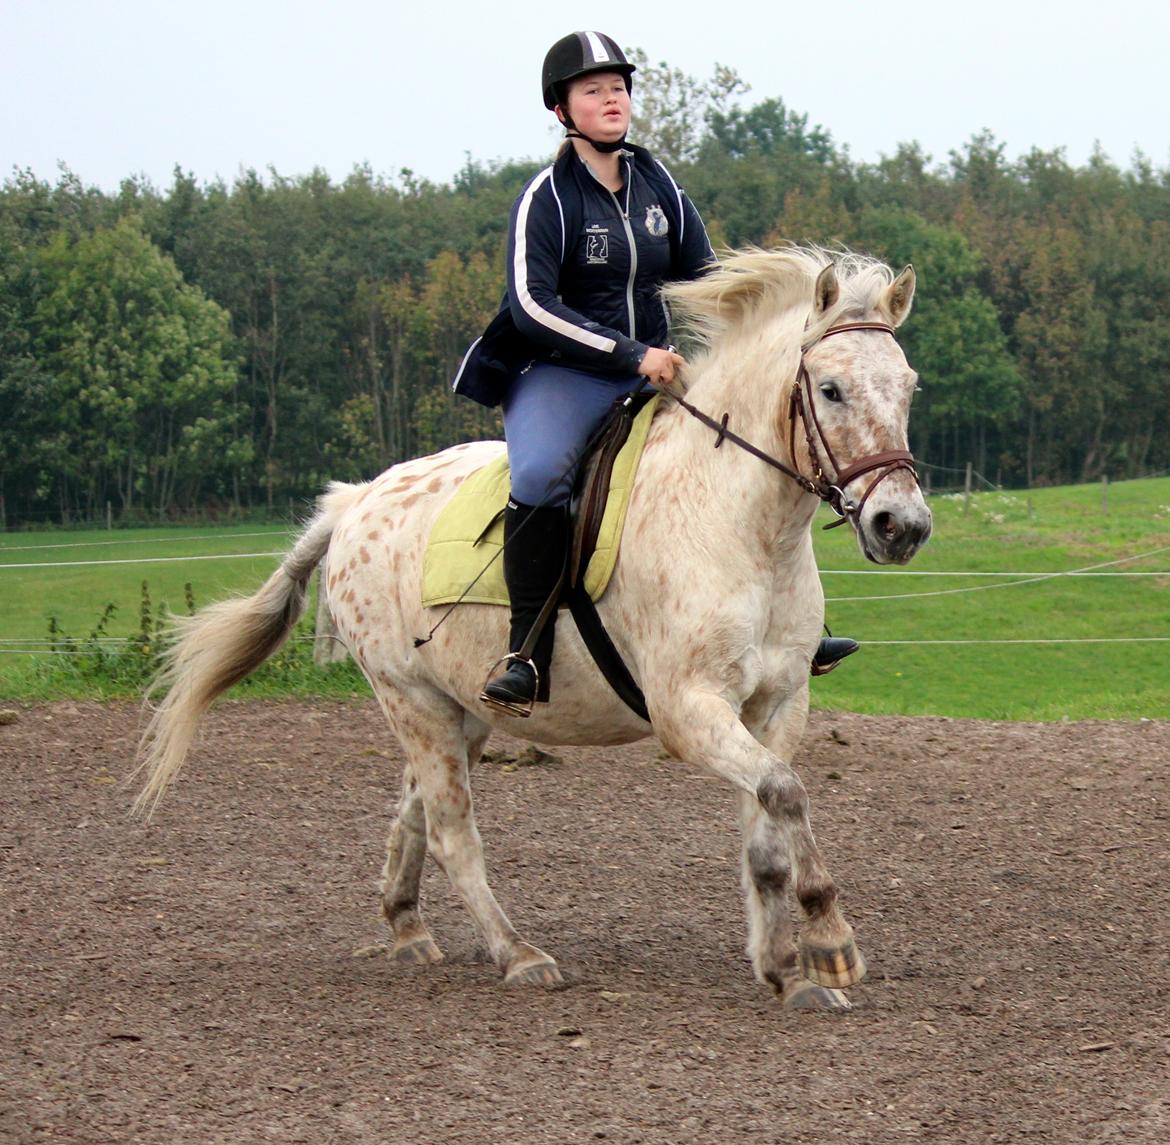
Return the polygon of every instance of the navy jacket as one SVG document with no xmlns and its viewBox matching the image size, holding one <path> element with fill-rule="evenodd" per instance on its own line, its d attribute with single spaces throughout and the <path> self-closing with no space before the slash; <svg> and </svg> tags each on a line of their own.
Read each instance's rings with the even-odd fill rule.
<svg viewBox="0 0 1170 1145">
<path fill-rule="evenodd" d="M 510 377 L 532 360 L 559 361 L 579 369 L 634 375 L 648 347 L 667 345 L 669 319 L 658 292 L 664 281 L 696 277 L 716 261 L 700 216 L 666 168 L 643 148 L 627 145 L 621 159 L 625 169 L 624 187 L 612 193 L 598 181 L 571 148 L 529 182 L 512 207 L 507 246 L 507 289 L 498 315 L 464 356 L 453 390 L 491 407 L 499 403 Z"/>
</svg>

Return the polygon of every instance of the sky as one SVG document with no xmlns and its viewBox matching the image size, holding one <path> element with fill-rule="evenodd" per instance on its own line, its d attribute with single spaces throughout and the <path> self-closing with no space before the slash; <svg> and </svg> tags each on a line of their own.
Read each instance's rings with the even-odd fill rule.
<svg viewBox="0 0 1170 1145">
<path fill-rule="evenodd" d="M 745 105 L 776 96 L 846 146 L 855 161 L 874 161 L 915 140 L 938 165 L 979 131 L 990 130 L 1012 159 L 1034 148 L 1063 149 L 1069 162 L 1081 166 L 1097 144 L 1118 167 L 1128 168 L 1138 149 L 1158 168 L 1170 168 L 1170 5 L 1163 0 L 1065 0 L 1060 4 L 1016 0 L 787 3 L 783 0 L 677 0 L 570 9 L 546 0 L 198 0 L 0 0 L 0 179 L 24 169 L 53 182 L 62 163 L 86 184 L 114 191 L 127 176 L 144 176 L 159 189 L 169 188 L 176 165 L 202 182 L 234 179 L 247 168 L 293 177 L 321 167 L 339 181 L 361 163 L 393 181 L 404 168 L 431 182 L 447 182 L 472 160 L 547 159 L 559 138 L 540 97 L 540 66 L 550 43 L 577 27 L 598 30 L 702 81 L 711 78 L 716 63 L 734 68 L 751 87 Z"/>
</svg>

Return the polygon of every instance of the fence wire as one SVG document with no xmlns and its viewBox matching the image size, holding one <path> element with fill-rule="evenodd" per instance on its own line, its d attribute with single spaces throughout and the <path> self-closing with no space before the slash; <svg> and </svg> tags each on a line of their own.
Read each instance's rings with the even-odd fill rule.
<svg viewBox="0 0 1170 1145">
<path fill-rule="evenodd" d="M 821 569 L 821 576 L 884 576 L 979 578 L 996 578 L 997 583 L 900 593 L 825 597 L 827 604 L 890 601 L 945 597 L 1041 583 L 1061 578 L 1112 577 L 1125 578 L 1170 577 L 1170 571 L 1118 571 L 1115 567 L 1170 553 L 1170 545 L 1076 569 L 1038 572 L 889 569 Z M 57 638 L 0 637 L 0 655 L 67 656 L 93 655 L 95 649 L 114 650 L 141 643 L 141 637 Z M 124 566 L 240 559 L 278 559 L 286 554 L 282 551 L 161 557 L 110 558 L 90 560 L 3 563 L 0 559 L 0 571 L 120 565 Z M 866 640 L 868 645 L 1009 645 L 1159 643 L 1170 642 L 1170 636 L 1146 636 L 1138 637 L 1111 637 Z M 0 555 L 30 549 L 62 549 L 101 545 L 160 543 L 196 540 L 223 540 L 222 535 L 125 541 L 107 541 L 36 545 L 0 550 Z M 289 536 L 288 529 L 236 535 L 240 537 Z M 325 636 L 300 636 L 292 639 L 307 642 L 329 638 Z"/>
</svg>

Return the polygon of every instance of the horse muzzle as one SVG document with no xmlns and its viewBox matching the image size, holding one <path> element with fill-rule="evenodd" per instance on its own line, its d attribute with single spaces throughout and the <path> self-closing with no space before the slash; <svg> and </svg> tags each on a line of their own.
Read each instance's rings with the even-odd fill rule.
<svg viewBox="0 0 1170 1145">
<path fill-rule="evenodd" d="M 912 495 L 892 497 L 875 497 L 864 507 L 857 524 L 857 537 L 862 554 L 875 564 L 907 564 L 929 539 L 932 529 L 932 515 L 919 490 L 915 487 Z"/>
</svg>

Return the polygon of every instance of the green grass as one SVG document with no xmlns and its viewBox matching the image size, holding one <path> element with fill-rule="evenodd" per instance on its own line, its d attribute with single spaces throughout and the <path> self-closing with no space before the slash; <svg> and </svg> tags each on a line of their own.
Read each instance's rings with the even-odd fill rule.
<svg viewBox="0 0 1170 1145">
<path fill-rule="evenodd" d="M 1170 718 L 1170 643 L 1074 643 L 1070 641 L 1170 636 L 1170 478 L 1100 485 L 973 495 L 967 507 L 961 496 L 933 498 L 935 536 L 909 567 L 882 571 L 864 561 L 846 529 L 816 534 L 830 627 L 863 641 L 864 649 L 832 675 L 813 682 L 814 706 L 875 713 L 929 714 L 1004 719 Z M 1113 566 L 1100 572 L 1165 572 L 1163 576 L 1062 577 L 1016 584 L 1040 573 L 1081 569 L 1160 549 L 1157 555 Z M 938 571 L 1019 572 L 1012 578 L 916 576 Z M 994 640 L 1069 642 L 932 644 L 928 641 L 989 641 Z M 849 575 L 850 570 L 870 570 L 868 575 Z"/>
<path fill-rule="evenodd" d="M 234 594 L 253 592 L 272 573 L 295 533 L 289 530 L 255 525 L 30 533 L 0 536 L 0 697 L 26 699 L 138 696 L 152 671 L 148 634 L 143 632 L 141 610 L 145 580 L 153 622 L 166 612 L 187 613 L 187 585 L 198 607 Z M 322 669 L 311 666 L 311 629 L 305 621 L 280 655 L 238 687 L 242 693 L 260 695 L 345 695 L 369 692 L 356 667 L 348 663 Z M 103 643 L 101 638 L 138 638 L 138 647 L 127 650 Z M 96 638 L 92 638 L 109 603 L 116 606 Z M 56 649 L 50 649 L 50 626 L 57 630 Z"/>
<path fill-rule="evenodd" d="M 927 714 L 1002 719 L 1170 718 L 1170 643 L 1072 643 L 1107 638 L 1170 637 L 1170 477 L 1110 485 L 1082 486 L 1008 493 L 932 498 L 936 534 L 925 550 L 906 569 L 880 569 L 864 561 L 848 528 L 815 533 L 831 628 L 862 640 L 864 648 L 832 675 L 812 681 L 814 707 L 876 713 Z M 148 581 L 151 608 L 184 612 L 188 582 L 198 605 L 259 587 L 279 558 L 242 554 L 283 554 L 292 534 L 280 529 L 234 526 L 0 535 L 0 641 L 47 640 L 51 616 L 61 631 L 83 643 L 110 602 L 118 606 L 107 626 L 108 635 L 141 638 L 142 580 Z M 105 662 L 90 649 L 89 658 L 12 655 L 18 645 L 0 642 L 0 697 L 25 699 L 134 695 L 141 691 L 141 661 Z M 323 670 L 311 666 L 309 632 L 304 626 L 284 653 L 241 686 L 250 695 L 362 695 L 367 687 L 351 664 Z M 1164 573 L 1145 577 L 1065 577 L 1008 585 L 1008 578 L 915 576 L 925 572 L 1014 572 L 1020 582 L 1039 573 L 1080 569 L 1159 549 L 1165 551 L 1101 571 Z M 991 640 L 1058 641 L 1051 643 L 929 643 Z M 154 564 L 78 564 L 73 562 L 144 560 Z M 48 564 L 40 568 L 9 568 L 18 564 Z"/>
</svg>

